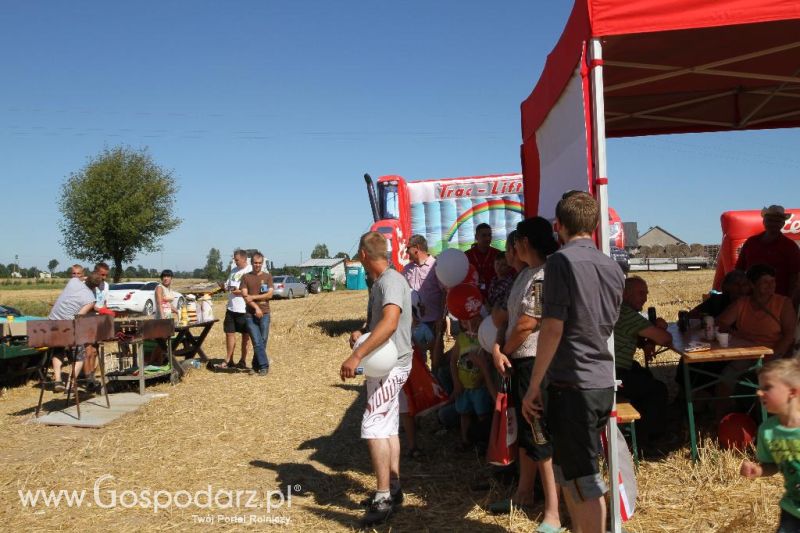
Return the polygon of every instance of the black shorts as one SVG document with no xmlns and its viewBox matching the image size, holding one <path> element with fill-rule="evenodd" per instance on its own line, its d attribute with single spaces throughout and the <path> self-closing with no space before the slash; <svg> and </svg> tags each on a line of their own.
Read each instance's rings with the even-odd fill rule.
<svg viewBox="0 0 800 533">
<path fill-rule="evenodd" d="M 520 448 L 525 450 L 529 458 L 534 461 L 543 461 L 553 456 L 553 448 L 545 417 L 538 419 L 547 442 L 543 444 L 538 444 L 534 442 L 532 427 L 522 415 L 522 401 L 528 389 L 535 361 L 535 357 L 518 359 L 511 359 L 513 370 L 511 374 L 511 394 L 516 411 L 518 423 L 518 444 Z"/>
<path fill-rule="evenodd" d="M 226 333 L 240 333 L 247 334 L 249 330 L 248 330 L 246 318 L 246 313 L 242 313 L 234 312 L 230 310 L 226 310 L 226 312 L 223 324 L 223 331 Z"/>
<path fill-rule="evenodd" d="M 600 434 L 607 422 L 613 405 L 613 387 L 598 389 L 580 389 L 561 386 L 551 383 L 548 388 L 546 407 L 547 416 L 554 445 L 553 462 L 559 467 L 565 481 L 569 482 L 597 476 L 599 469 L 598 459 L 601 452 Z"/>
</svg>

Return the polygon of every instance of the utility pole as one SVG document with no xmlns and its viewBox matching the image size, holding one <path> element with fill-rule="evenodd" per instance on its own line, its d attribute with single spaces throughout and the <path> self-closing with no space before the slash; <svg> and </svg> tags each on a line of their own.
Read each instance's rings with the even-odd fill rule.
<svg viewBox="0 0 800 533">
<path fill-rule="evenodd" d="M 15 262 L 14 266 L 15 270 L 14 270 L 15 272 L 19 272 L 18 257 L 19 256 L 15 254 Z"/>
</svg>

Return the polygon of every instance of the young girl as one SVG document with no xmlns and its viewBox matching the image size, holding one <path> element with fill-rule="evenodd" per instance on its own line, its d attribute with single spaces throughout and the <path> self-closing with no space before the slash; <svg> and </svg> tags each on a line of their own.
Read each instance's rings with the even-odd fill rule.
<svg viewBox="0 0 800 533">
<path fill-rule="evenodd" d="M 758 395 L 767 411 L 774 415 L 761 424 L 759 428 L 757 446 L 757 463 L 745 460 L 741 465 L 740 474 L 749 479 L 764 476 L 773 475 L 779 471 L 783 474 L 785 491 L 780 503 L 781 513 L 777 533 L 800 532 L 800 359 L 779 359 L 767 363 L 759 373 L 759 388 Z"/>
<path fill-rule="evenodd" d="M 495 390 L 491 372 L 491 365 L 486 353 L 481 349 L 477 339 L 477 329 L 480 323 L 480 316 L 470 320 L 460 320 L 461 332 L 457 335 L 456 344 L 450 357 L 450 364 L 454 386 L 453 394 L 456 410 L 460 416 L 461 434 L 461 441 L 457 449 L 465 451 L 472 446 L 471 432 L 473 417 L 477 417 L 478 421 L 485 424 L 489 419 L 494 407 Z"/>
</svg>

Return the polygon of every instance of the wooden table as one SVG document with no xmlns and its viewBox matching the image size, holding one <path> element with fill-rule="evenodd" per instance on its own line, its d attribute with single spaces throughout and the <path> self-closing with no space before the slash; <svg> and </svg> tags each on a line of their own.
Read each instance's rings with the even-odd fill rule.
<svg viewBox="0 0 800 533">
<path fill-rule="evenodd" d="M 185 326 L 175 326 L 176 335 L 172 340 L 172 345 L 174 356 L 182 356 L 188 359 L 198 355 L 203 362 L 208 361 L 208 357 L 202 349 L 202 345 L 213 326 L 218 320 L 217 319 L 210 321 L 191 323 Z M 194 335 L 192 329 L 202 328 L 198 335 Z"/>
<path fill-rule="evenodd" d="M 129 369 L 114 372 L 109 374 L 109 379 L 115 381 L 139 381 L 139 394 L 144 396 L 146 381 L 167 376 L 174 385 L 184 376 L 184 370 L 175 360 L 172 343 L 169 342 L 176 328 L 172 319 L 157 319 L 145 318 L 141 319 L 119 318 L 114 321 L 115 330 L 120 334 L 117 338 L 121 350 L 125 344 L 132 352 L 138 371 L 134 374 L 129 373 Z M 166 345 L 168 365 L 166 369 L 147 373 L 145 369 L 144 357 L 145 353 L 144 341 L 157 341 L 162 342 Z"/>
<path fill-rule="evenodd" d="M 705 369 L 694 366 L 699 363 L 722 362 L 730 362 L 742 360 L 754 360 L 753 365 L 738 374 L 736 383 L 755 390 L 752 394 L 737 395 L 732 394 L 727 398 L 755 397 L 758 384 L 746 378 L 747 372 L 761 367 L 763 358 L 773 354 L 773 350 L 769 347 L 758 345 L 749 341 L 729 335 L 729 347 L 721 347 L 716 340 L 710 341 L 704 340 L 704 329 L 690 329 L 684 333 L 680 331 L 676 323 L 671 323 L 667 329 L 674 339 L 670 348 L 681 355 L 683 363 L 684 386 L 689 424 L 691 451 L 692 461 L 697 461 L 697 436 L 694 417 L 694 397 L 696 392 L 719 384 L 722 380 L 722 374 L 711 372 Z M 695 388 L 691 387 L 691 374 L 710 376 L 713 380 Z M 686 353 L 686 347 L 693 342 L 706 342 L 710 344 L 710 349 L 702 351 Z M 762 415 L 765 420 L 766 414 L 762 405 Z M 712 400 L 721 398 L 710 397 Z"/>
</svg>

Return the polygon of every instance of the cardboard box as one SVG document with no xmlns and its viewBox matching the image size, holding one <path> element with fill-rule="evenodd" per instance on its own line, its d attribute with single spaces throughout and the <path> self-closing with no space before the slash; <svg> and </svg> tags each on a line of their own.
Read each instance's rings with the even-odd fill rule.
<svg viewBox="0 0 800 533">
<path fill-rule="evenodd" d="M 27 335 L 27 321 L 18 321 L 10 322 L 4 321 L 0 323 L 0 337 L 13 336 L 22 337 Z"/>
</svg>

